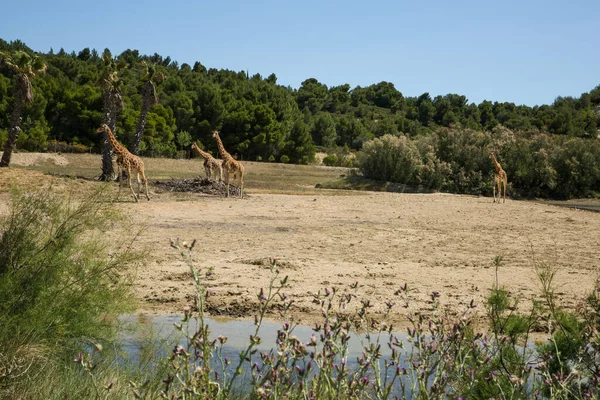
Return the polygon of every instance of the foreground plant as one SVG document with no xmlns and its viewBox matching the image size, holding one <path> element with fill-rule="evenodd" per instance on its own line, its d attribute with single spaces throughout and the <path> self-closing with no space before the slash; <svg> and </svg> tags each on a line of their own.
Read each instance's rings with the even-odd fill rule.
<svg viewBox="0 0 600 400">
<path fill-rule="evenodd" d="M 142 255 L 131 250 L 131 241 L 107 241 L 106 234 L 109 230 L 118 229 L 122 237 L 127 237 L 125 223 L 113 207 L 103 190 L 92 192 L 83 199 L 57 194 L 51 188 L 26 193 L 15 189 L 11 192 L 10 212 L 0 220 L 0 398 L 2 388 L 18 388 L 22 391 L 39 390 L 31 382 L 44 367 L 51 370 L 75 349 L 90 343 L 110 343 L 115 337 L 118 327 L 116 316 L 131 309 L 132 264 L 140 260 Z M 133 232 L 131 236 L 133 241 L 139 232 Z"/>
<path fill-rule="evenodd" d="M 357 297 L 358 282 L 345 289 L 327 288 L 312 294 L 314 303 L 320 307 L 322 319 L 314 325 L 312 336 L 303 340 L 295 334 L 297 326 L 289 314 L 293 301 L 283 292 L 288 278 L 280 278 L 276 259 L 271 260 L 269 286 L 258 293 L 254 332 L 236 359 L 226 357 L 227 336 L 212 334 L 205 314 L 206 300 L 211 294 L 206 285 L 213 273 L 212 269 L 194 268 L 192 252 L 196 244 L 175 240 L 170 243 L 188 261 L 197 292 L 191 305 L 186 307 L 181 322 L 174 327 L 183 333 L 184 343 L 176 345 L 162 364 L 165 368 L 161 385 L 146 381 L 131 381 L 131 393 L 137 398 L 198 398 L 225 399 L 234 397 L 266 399 L 512 399 L 561 399 L 598 398 L 600 385 L 600 334 L 600 283 L 588 299 L 585 312 L 579 316 L 561 309 L 553 296 L 552 269 L 538 269 L 547 305 L 534 303 L 530 314 L 517 313 L 518 303 L 496 279 L 485 306 L 488 328 L 486 333 L 477 331 L 476 321 L 477 305 L 471 302 L 459 314 L 450 314 L 442 310 L 439 292 L 430 293 L 431 314 L 427 316 L 418 313 L 410 316 L 406 335 L 398 334 L 389 322 L 398 303 L 407 302 L 409 290 L 406 284 L 398 289 L 393 299 L 387 300 L 384 314 L 373 314 L 371 301 Z M 260 350 L 261 329 L 265 315 L 277 310 L 284 321 L 271 351 Z M 537 348 L 531 345 L 529 336 L 545 322 L 549 327 L 549 340 Z M 360 356 L 350 358 L 352 340 L 360 343 Z M 105 395 L 111 388 L 94 384 L 98 394 Z M 81 364 L 88 373 L 95 373 L 89 363 L 80 358 Z M 498 270 L 502 265 L 502 257 L 493 260 Z"/>
</svg>

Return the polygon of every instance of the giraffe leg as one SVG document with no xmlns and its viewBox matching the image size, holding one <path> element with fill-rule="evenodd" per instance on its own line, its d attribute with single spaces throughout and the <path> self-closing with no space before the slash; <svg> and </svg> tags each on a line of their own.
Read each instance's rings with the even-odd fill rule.
<svg viewBox="0 0 600 400">
<path fill-rule="evenodd" d="M 217 167 L 219 168 L 216 168 L 216 173 L 218 176 L 218 181 L 221 182 L 223 181 L 223 176 L 222 178 L 223 172 L 221 167 Z"/>
<path fill-rule="evenodd" d="M 497 185 L 496 181 L 494 181 L 493 186 L 493 201 L 495 204 L 496 200 L 496 185 Z"/>
<path fill-rule="evenodd" d="M 117 201 L 119 201 L 121 189 L 122 184 L 123 180 L 122 177 L 123 171 L 121 167 L 119 165 L 118 167 L 118 177 L 117 175 L 118 182 L 118 186 Z"/>
<path fill-rule="evenodd" d="M 229 172 L 226 168 L 223 172 L 224 176 L 224 178 L 226 186 L 226 197 L 229 197 Z"/>
<path fill-rule="evenodd" d="M 132 169 L 128 168 L 128 183 L 133 196 L 136 202 L 138 201 L 138 199 L 133 189 L 131 181 L 131 170 Z"/>
<path fill-rule="evenodd" d="M 211 171 L 209 166 L 207 165 L 205 165 L 205 172 L 207 176 L 207 177 L 210 181 L 211 177 Z"/>
<path fill-rule="evenodd" d="M 240 198 L 243 198 L 243 190 L 244 184 L 243 177 L 243 173 L 244 172 L 240 173 Z"/>
<path fill-rule="evenodd" d="M 139 169 L 136 176 L 137 180 L 137 195 L 138 199 L 140 198 L 141 184 L 140 176 L 140 172 Z"/>
<path fill-rule="evenodd" d="M 498 186 L 497 193 L 498 191 L 498 196 L 497 200 L 498 204 L 500 203 L 501 191 L 501 187 L 502 185 L 500 179 L 497 183 L 497 188 Z"/>
<path fill-rule="evenodd" d="M 146 196 L 148 201 L 150 201 L 150 196 L 149 198 L 147 183 L 147 179 L 143 170 L 141 171 L 140 171 L 142 179 L 144 183 L 145 190 Z"/>
<path fill-rule="evenodd" d="M 503 183 L 503 203 L 505 203 L 506 197 L 506 191 L 507 183 L 505 180 Z"/>
</svg>

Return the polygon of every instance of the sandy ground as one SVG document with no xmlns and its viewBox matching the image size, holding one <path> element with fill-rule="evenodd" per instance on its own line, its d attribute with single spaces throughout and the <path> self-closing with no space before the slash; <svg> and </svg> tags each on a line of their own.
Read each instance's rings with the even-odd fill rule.
<svg viewBox="0 0 600 400">
<path fill-rule="evenodd" d="M 312 323 L 320 314 L 319 307 L 313 304 L 311 293 L 327 288 L 347 289 L 354 281 L 359 283 L 355 293 L 372 301 L 375 312 L 383 310 L 385 300 L 396 301 L 393 320 L 401 323 L 410 312 L 428 312 L 432 310 L 430 293 L 440 291 L 442 307 L 457 312 L 473 299 L 483 313 L 484 298 L 495 281 L 494 256 L 503 255 L 503 263 L 498 272 L 499 283 L 519 298 L 525 310 L 531 298 L 539 298 L 539 285 L 536 278 L 533 259 L 558 267 L 556 279 L 558 295 L 565 305 L 573 309 L 592 288 L 600 268 L 600 250 L 598 246 L 600 214 L 531 202 L 509 201 L 505 204 L 492 204 L 491 199 L 443 194 L 355 193 L 351 196 L 253 195 L 243 200 L 195 196 L 173 199 L 166 196 L 147 203 L 131 204 L 130 212 L 148 228 L 137 243 L 152 251 L 151 261 L 140 270 L 136 290 L 141 301 L 140 312 L 154 314 L 179 313 L 194 291 L 186 265 L 169 245 L 169 238 L 197 239 L 194 258 L 198 267 L 214 267 L 215 278 L 207 284 L 214 293 L 209 299 L 209 309 L 214 314 L 250 318 L 256 310 L 256 293 L 268 284 L 271 275 L 266 259 L 276 257 L 281 265 L 281 274 L 289 276 L 290 287 L 285 290 L 296 300 L 294 314 L 302 323 Z M 411 290 L 407 304 L 393 294 L 405 282 Z"/>
</svg>

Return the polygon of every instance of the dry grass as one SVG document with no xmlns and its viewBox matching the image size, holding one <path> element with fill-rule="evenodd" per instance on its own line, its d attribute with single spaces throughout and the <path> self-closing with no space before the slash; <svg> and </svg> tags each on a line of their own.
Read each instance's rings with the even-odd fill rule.
<svg viewBox="0 0 600 400">
<path fill-rule="evenodd" d="M 324 192 L 314 186 L 336 180 L 348 173 L 348 169 L 344 168 L 309 165 L 296 165 L 273 163 L 243 162 L 245 169 L 245 193 L 311 194 Z M 93 180 L 99 176 L 101 163 L 100 155 L 94 154 L 64 154 L 14 153 L 13 158 L 11 176 L 15 177 L 22 174 L 13 172 L 16 168 L 30 170 L 61 177 L 80 178 L 87 180 Z M 145 164 L 146 172 L 150 186 L 155 180 L 192 178 L 204 175 L 204 170 L 200 159 L 191 159 L 143 158 Z M 0 190 L 6 189 L 2 184 L 4 180 L 0 175 Z"/>
</svg>

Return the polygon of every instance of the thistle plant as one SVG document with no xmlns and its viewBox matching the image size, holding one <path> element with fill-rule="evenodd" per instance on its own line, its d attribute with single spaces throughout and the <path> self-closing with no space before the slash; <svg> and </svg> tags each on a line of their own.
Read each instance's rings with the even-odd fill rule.
<svg viewBox="0 0 600 400">
<path fill-rule="evenodd" d="M 130 382 L 131 391 L 136 398 L 199 398 L 222 399 L 237 397 L 257 399 L 472 399 L 486 398 L 505 399 L 587 399 L 598 398 L 600 385 L 600 283 L 587 300 L 585 312 L 576 315 L 561 309 L 557 297 L 547 295 L 554 292 L 551 271 L 542 273 L 546 307 L 536 301 L 528 314 L 518 312 L 518 300 L 496 280 L 492 286 L 484 308 L 486 331 L 479 331 L 476 324 L 479 307 L 472 301 L 457 314 L 448 313 L 442 306 L 443 295 L 435 291 L 430 294 L 431 314 L 417 313 L 408 316 L 409 325 L 405 335 L 399 333 L 390 322 L 399 307 L 407 305 L 410 289 L 406 284 L 398 288 L 391 299 L 385 302 L 385 312 L 376 315 L 371 301 L 356 295 L 358 281 L 346 288 L 329 287 L 312 294 L 313 302 L 320 309 L 321 317 L 315 324 L 309 337 L 302 339 L 295 335 L 298 325 L 290 315 L 294 302 L 284 291 L 287 286 L 287 277 L 281 278 L 276 258 L 269 263 L 269 285 L 257 293 L 253 332 L 237 358 L 229 359 L 226 352 L 227 336 L 212 334 L 205 313 L 207 299 L 212 293 L 206 284 L 214 272 L 211 268 L 196 268 L 192 255 L 196 242 L 171 240 L 171 245 L 186 260 L 194 280 L 196 292 L 191 304 L 184 308 L 182 320 L 174 327 L 184 335 L 184 343 L 175 345 L 163 365 L 166 369 L 160 389 L 149 383 Z M 263 351 L 261 329 L 266 315 L 277 311 L 283 321 L 272 349 Z M 91 359 L 80 356 L 78 361 L 91 377 L 97 398 L 108 396 L 112 385 L 94 377 L 96 365 Z M 530 335 L 542 326 L 543 321 L 548 329 L 548 341 L 536 348 L 530 344 Z M 356 358 L 351 357 L 351 342 L 354 336 L 359 339 L 360 351 Z M 494 264 L 499 267 L 503 259 L 496 257 Z"/>
</svg>

